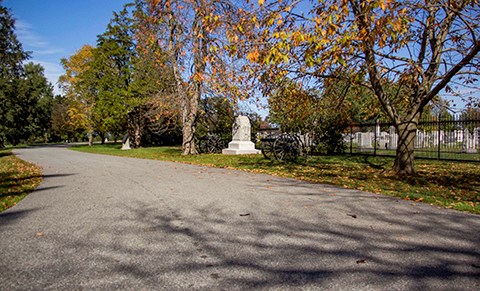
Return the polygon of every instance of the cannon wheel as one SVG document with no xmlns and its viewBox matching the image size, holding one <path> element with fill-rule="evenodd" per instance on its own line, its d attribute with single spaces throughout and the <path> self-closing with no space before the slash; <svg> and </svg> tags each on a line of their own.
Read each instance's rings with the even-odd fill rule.
<svg viewBox="0 0 480 291">
<path fill-rule="evenodd" d="M 209 154 L 210 153 L 221 153 L 222 149 L 224 148 L 224 144 L 223 140 L 219 137 L 217 136 L 213 136 L 210 140 Z"/>
<path fill-rule="evenodd" d="M 273 149 L 274 143 L 276 139 L 276 135 L 268 135 L 267 137 L 262 139 L 261 142 L 261 151 L 263 155 L 266 159 L 270 159 L 274 158 L 274 151 Z"/>
<path fill-rule="evenodd" d="M 207 153 L 208 151 L 208 141 L 209 143 L 208 139 L 204 138 L 203 138 L 198 141 L 198 151 L 201 153 Z"/>
<path fill-rule="evenodd" d="M 294 136 L 288 134 L 284 134 L 276 139 L 273 145 L 273 151 L 275 159 L 279 161 L 291 161 L 296 160 L 301 153 L 301 146 L 299 140 Z"/>
<path fill-rule="evenodd" d="M 217 153 L 221 152 L 224 147 L 224 144 L 220 137 L 211 135 L 213 136 L 208 136 L 201 138 L 198 142 L 198 149 L 200 153 Z"/>
</svg>

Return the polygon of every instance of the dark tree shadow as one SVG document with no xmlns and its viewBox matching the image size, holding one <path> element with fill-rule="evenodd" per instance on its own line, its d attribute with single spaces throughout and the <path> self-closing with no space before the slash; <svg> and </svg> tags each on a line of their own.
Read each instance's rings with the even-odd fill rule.
<svg viewBox="0 0 480 291">
<path fill-rule="evenodd" d="M 98 282 L 106 275 L 122 279 L 115 284 L 104 281 L 100 287 L 140 288 L 191 289 L 268 289 L 324 289 L 337 290 L 347 288 L 386 290 L 400 289 L 404 290 L 461 289 L 465 286 L 480 286 L 479 220 L 477 216 L 451 212 L 447 213 L 426 208 L 404 207 L 389 209 L 381 208 L 397 201 L 393 198 L 368 195 L 319 195 L 317 189 L 306 183 L 300 193 L 286 193 L 282 190 L 289 185 L 296 186 L 294 181 L 285 181 L 285 185 L 275 186 L 258 195 L 278 195 L 280 200 L 291 201 L 286 204 L 279 203 L 277 210 L 264 212 L 262 205 L 236 212 L 213 204 L 176 208 L 166 201 L 162 208 L 139 202 L 134 205 L 122 205 L 122 218 L 104 223 L 84 237 L 64 238 L 61 248 L 63 252 L 71 250 L 83 255 L 93 251 L 98 271 L 76 269 L 72 274 L 66 273 L 58 280 L 65 280 L 76 272 L 90 272 L 93 281 Z M 298 212 L 303 210 L 309 213 L 299 218 Z"/>
</svg>

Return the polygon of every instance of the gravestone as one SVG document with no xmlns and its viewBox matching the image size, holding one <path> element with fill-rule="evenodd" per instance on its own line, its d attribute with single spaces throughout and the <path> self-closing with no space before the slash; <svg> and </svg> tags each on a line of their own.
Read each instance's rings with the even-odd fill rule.
<svg viewBox="0 0 480 291">
<path fill-rule="evenodd" d="M 361 132 L 359 135 L 359 144 L 360 148 L 369 148 L 367 149 L 373 148 L 372 141 L 373 138 L 374 140 L 374 133 L 372 132 L 364 132 L 366 133 Z"/>
<path fill-rule="evenodd" d="M 130 147 L 130 139 L 127 133 L 123 138 L 122 141 L 122 146 L 121 150 L 128 150 L 132 149 Z"/>
<path fill-rule="evenodd" d="M 464 149 L 466 153 L 475 153 L 477 152 L 474 133 L 470 134 L 469 130 L 465 130 L 464 133 L 463 141 Z"/>
<path fill-rule="evenodd" d="M 475 148 L 480 148 L 480 128 L 475 128 L 474 131 L 473 136 Z"/>
<path fill-rule="evenodd" d="M 255 149 L 255 144 L 251 140 L 251 127 L 250 122 L 247 116 L 238 116 L 235 121 L 232 127 L 232 141 L 228 144 L 228 148 L 222 150 L 222 154 L 232 155 L 245 154 L 259 154 L 260 150 Z"/>
<path fill-rule="evenodd" d="M 380 131 L 379 144 L 379 148 L 382 149 L 388 149 L 389 147 L 389 134 L 386 132 L 382 131 L 381 133 Z"/>
<path fill-rule="evenodd" d="M 394 126 L 390 126 L 389 131 L 389 149 L 396 149 L 397 147 L 398 139 L 398 135 L 396 134 L 396 130 Z"/>
<path fill-rule="evenodd" d="M 415 142 L 414 140 L 414 147 L 417 148 L 425 148 L 426 146 L 426 136 L 425 132 L 417 130 Z"/>
</svg>

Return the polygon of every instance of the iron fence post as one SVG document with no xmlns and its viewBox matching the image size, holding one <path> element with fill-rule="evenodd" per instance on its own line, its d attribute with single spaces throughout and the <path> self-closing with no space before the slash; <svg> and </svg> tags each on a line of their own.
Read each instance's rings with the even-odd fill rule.
<svg viewBox="0 0 480 291">
<path fill-rule="evenodd" d="M 441 153 L 441 143 L 440 145 L 441 139 L 441 113 L 439 113 L 438 118 L 438 144 L 437 148 L 438 152 L 437 155 L 437 159 L 440 160 L 441 156 L 440 151 Z"/>
<path fill-rule="evenodd" d="M 378 119 L 375 120 L 374 131 L 374 156 L 376 156 L 377 148 L 377 133 Z"/>
</svg>

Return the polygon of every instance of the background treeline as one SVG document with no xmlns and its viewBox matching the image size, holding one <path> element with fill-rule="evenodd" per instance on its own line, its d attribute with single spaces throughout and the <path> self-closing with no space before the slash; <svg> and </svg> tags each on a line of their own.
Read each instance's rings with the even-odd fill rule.
<svg viewBox="0 0 480 291">
<path fill-rule="evenodd" d="M 0 86 L 1 93 L 0 145 L 39 142 L 82 141 L 120 141 L 125 134 L 130 135 L 132 146 L 182 144 L 182 113 L 185 102 L 178 93 L 178 83 L 174 76 L 173 66 L 165 50 L 161 47 L 158 32 L 161 28 L 152 21 L 152 13 L 147 2 L 138 1 L 127 5 L 119 12 L 114 12 L 111 20 L 104 33 L 98 36 L 96 46 L 84 45 L 73 55 L 62 59 L 61 63 L 66 73 L 57 80 L 62 94 L 53 96 L 53 87 L 45 78 L 43 69 L 40 65 L 31 63 L 24 65 L 31 53 L 24 51 L 15 34 L 15 22 L 9 10 L 1 6 L 2 35 L 1 44 L 2 62 Z M 231 127 L 235 117 L 240 111 L 235 100 L 212 91 L 205 92 L 199 98 L 194 119 L 195 137 L 201 136 L 211 133 L 218 135 L 227 142 L 231 137 Z M 261 121 L 260 115 L 245 109 L 242 113 L 251 116 L 253 130 L 257 129 Z M 188 75 L 188 59 L 182 61 L 183 75 Z M 186 77 L 182 82 L 188 83 L 190 77 Z"/>
<path fill-rule="evenodd" d="M 61 61 L 66 73 L 59 80 L 63 95 L 52 98 L 51 87 L 44 79 L 41 68 L 35 65 L 23 65 L 28 56 L 16 39 L 13 19 L 2 6 L 2 61 L 0 138 L 14 144 L 24 140 L 92 140 L 97 135 L 102 142 L 107 138 L 115 140 L 128 133 L 135 148 L 147 144 L 181 144 L 183 155 L 198 153 L 195 146 L 198 136 L 210 132 L 228 138 L 233 117 L 239 113 L 238 104 L 245 100 L 258 101 L 261 97 L 268 100 L 269 118 L 265 121 L 280 126 L 282 131 L 298 133 L 312 132 L 326 153 L 342 152 L 342 134 L 349 123 L 367 120 L 388 119 L 399 136 L 394 171 L 403 177 L 414 176 L 414 143 L 420 118 L 427 115 L 441 117 L 448 114 L 449 104 L 437 96 L 443 92 L 455 97 L 462 97 L 470 112 L 478 111 L 478 73 L 480 69 L 480 5 L 478 1 L 330 0 L 312 1 L 146 0 L 136 0 L 114 15 L 104 33 L 98 36 L 95 48 L 85 45 L 74 54 Z M 253 123 L 260 119 L 252 116 Z"/>
</svg>

